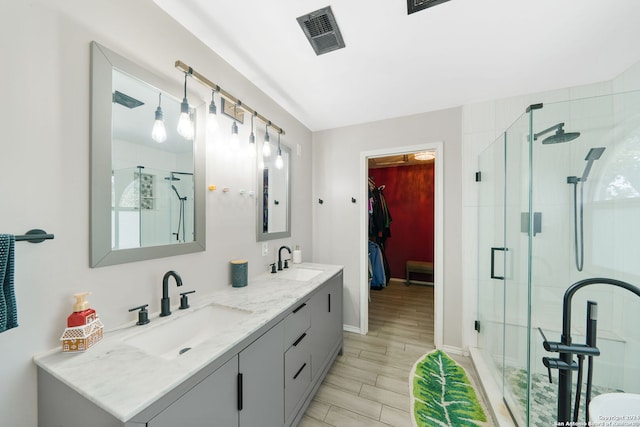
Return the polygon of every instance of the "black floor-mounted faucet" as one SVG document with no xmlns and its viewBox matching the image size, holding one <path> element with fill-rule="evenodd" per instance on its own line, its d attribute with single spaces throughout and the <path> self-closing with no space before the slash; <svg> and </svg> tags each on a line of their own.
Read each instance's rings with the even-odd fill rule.
<svg viewBox="0 0 640 427">
<path fill-rule="evenodd" d="M 580 361 L 587 355 L 590 359 L 590 372 L 592 367 L 591 358 L 600 354 L 599 349 L 595 346 L 596 334 L 595 328 L 597 321 L 597 304 L 589 300 L 587 308 L 587 331 L 586 344 L 572 344 L 571 337 L 571 304 L 573 295 L 581 288 L 595 284 L 602 284 L 620 287 L 628 290 L 640 297 L 640 288 L 623 281 L 605 278 L 591 278 L 574 283 L 565 292 L 563 300 L 563 321 L 561 342 L 548 342 L 543 334 L 545 350 L 559 353 L 559 358 L 543 357 L 543 363 L 549 370 L 549 376 L 551 380 L 551 369 L 559 369 L 557 419 L 558 423 L 563 422 L 565 426 L 572 421 L 571 415 L 572 385 L 572 371 L 580 368 L 573 358 L 573 354 L 577 355 Z M 587 384 L 587 396 L 590 392 L 590 384 Z M 577 409 L 574 415 L 574 421 L 577 421 Z M 584 404 L 588 411 L 589 400 Z M 589 376 L 593 373 L 589 372 Z"/>
<path fill-rule="evenodd" d="M 173 276 L 176 282 L 177 287 L 183 285 L 181 277 L 174 271 L 169 271 L 164 275 L 162 285 L 163 293 L 161 301 L 161 311 L 160 316 L 163 317 L 171 315 L 170 306 L 170 301 L 168 289 L 169 277 Z"/>
<path fill-rule="evenodd" d="M 289 253 L 291 256 L 291 249 L 287 246 L 281 246 L 278 251 L 278 266 L 277 270 L 280 271 L 283 269 L 283 264 L 281 254 L 283 249 L 286 249 Z M 284 268 L 288 268 L 288 260 L 283 261 L 285 262 Z"/>
</svg>

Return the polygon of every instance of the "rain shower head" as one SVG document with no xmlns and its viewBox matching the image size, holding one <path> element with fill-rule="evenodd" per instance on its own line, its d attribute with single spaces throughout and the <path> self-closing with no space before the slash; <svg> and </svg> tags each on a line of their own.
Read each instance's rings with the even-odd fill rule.
<svg viewBox="0 0 640 427">
<path fill-rule="evenodd" d="M 585 159 L 587 162 L 587 164 L 581 178 L 579 179 L 583 182 L 586 181 L 591 169 L 592 165 L 594 161 L 600 159 L 600 158 L 605 150 L 605 147 L 596 147 L 590 149 Z"/>
<path fill-rule="evenodd" d="M 539 136 L 541 136 L 553 130 L 557 130 L 555 134 L 546 138 L 542 142 L 542 144 L 552 144 L 568 142 L 574 140 L 580 136 L 580 132 L 565 132 L 563 128 L 565 123 L 559 123 L 534 135 L 534 140 L 537 140 Z"/>
</svg>

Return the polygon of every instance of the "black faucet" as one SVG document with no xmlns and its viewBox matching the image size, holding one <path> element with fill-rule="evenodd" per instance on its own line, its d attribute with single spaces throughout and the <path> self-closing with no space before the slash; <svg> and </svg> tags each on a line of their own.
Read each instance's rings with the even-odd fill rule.
<svg viewBox="0 0 640 427">
<path fill-rule="evenodd" d="M 281 246 L 278 251 L 278 266 L 277 270 L 280 271 L 283 269 L 282 264 L 282 256 L 281 258 L 282 249 L 286 249 L 291 255 L 291 249 L 287 246 Z M 285 260 L 285 268 L 288 268 L 287 260 Z"/>
<path fill-rule="evenodd" d="M 170 306 L 170 299 L 168 293 L 169 276 L 173 276 L 178 287 L 183 285 L 181 277 L 174 271 L 169 271 L 164 275 L 162 284 L 163 290 L 163 295 L 161 301 L 161 311 L 160 316 L 163 317 L 171 315 Z"/>
<path fill-rule="evenodd" d="M 578 365 L 573 359 L 574 354 L 580 358 L 586 356 L 591 357 L 600 355 L 600 351 L 595 345 L 595 326 L 597 318 L 597 305 L 592 302 L 588 302 L 587 315 L 587 344 L 573 344 L 571 337 L 571 304 L 573 295 L 581 288 L 595 284 L 604 284 L 623 288 L 628 290 L 640 297 L 640 288 L 623 281 L 605 278 L 590 278 L 575 283 L 566 290 L 563 299 L 563 320 L 561 342 L 548 342 L 545 337 L 543 343 L 545 350 L 559 353 L 559 358 L 543 357 L 543 363 L 549 370 L 549 376 L 551 380 L 551 369 L 559 369 L 558 391 L 557 421 L 566 423 L 564 425 L 571 421 L 572 379 L 572 370 L 578 370 Z M 585 407 L 588 408 L 589 400 L 588 392 Z M 590 388 L 588 383 L 587 388 Z"/>
</svg>

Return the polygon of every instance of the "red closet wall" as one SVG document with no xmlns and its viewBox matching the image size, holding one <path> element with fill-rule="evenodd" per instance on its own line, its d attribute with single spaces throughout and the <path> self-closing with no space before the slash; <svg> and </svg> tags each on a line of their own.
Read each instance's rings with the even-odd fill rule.
<svg viewBox="0 0 640 427">
<path fill-rule="evenodd" d="M 389 264 L 392 278 L 405 278 L 405 262 L 409 260 L 433 262 L 434 256 L 434 163 L 430 162 L 423 165 L 417 165 L 370 169 L 369 174 L 378 186 L 385 185 L 384 194 L 392 220 L 391 225 L 391 237 L 386 240 L 386 254 Z M 412 279 L 431 280 L 430 276 L 412 275 Z"/>
</svg>

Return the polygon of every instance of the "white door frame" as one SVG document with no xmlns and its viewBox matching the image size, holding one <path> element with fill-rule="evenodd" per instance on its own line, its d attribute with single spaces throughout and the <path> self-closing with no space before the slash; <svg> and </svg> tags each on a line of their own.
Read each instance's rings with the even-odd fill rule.
<svg viewBox="0 0 640 427">
<path fill-rule="evenodd" d="M 360 172 L 361 179 L 360 200 L 368 201 L 368 158 L 379 157 L 412 153 L 423 151 L 435 151 L 435 170 L 434 177 L 435 181 L 434 196 L 435 203 L 434 224 L 435 251 L 434 257 L 434 343 L 436 348 L 441 348 L 443 344 L 443 309 L 444 305 L 443 292 L 443 259 L 444 253 L 443 236 L 444 232 L 443 223 L 444 202 L 443 197 L 443 176 L 444 153 L 442 141 L 409 146 L 380 149 L 360 152 Z M 369 297 L 368 274 L 368 214 L 365 203 L 360 213 L 360 306 L 361 310 L 360 317 L 360 333 L 365 335 L 368 331 L 368 315 Z"/>
</svg>

